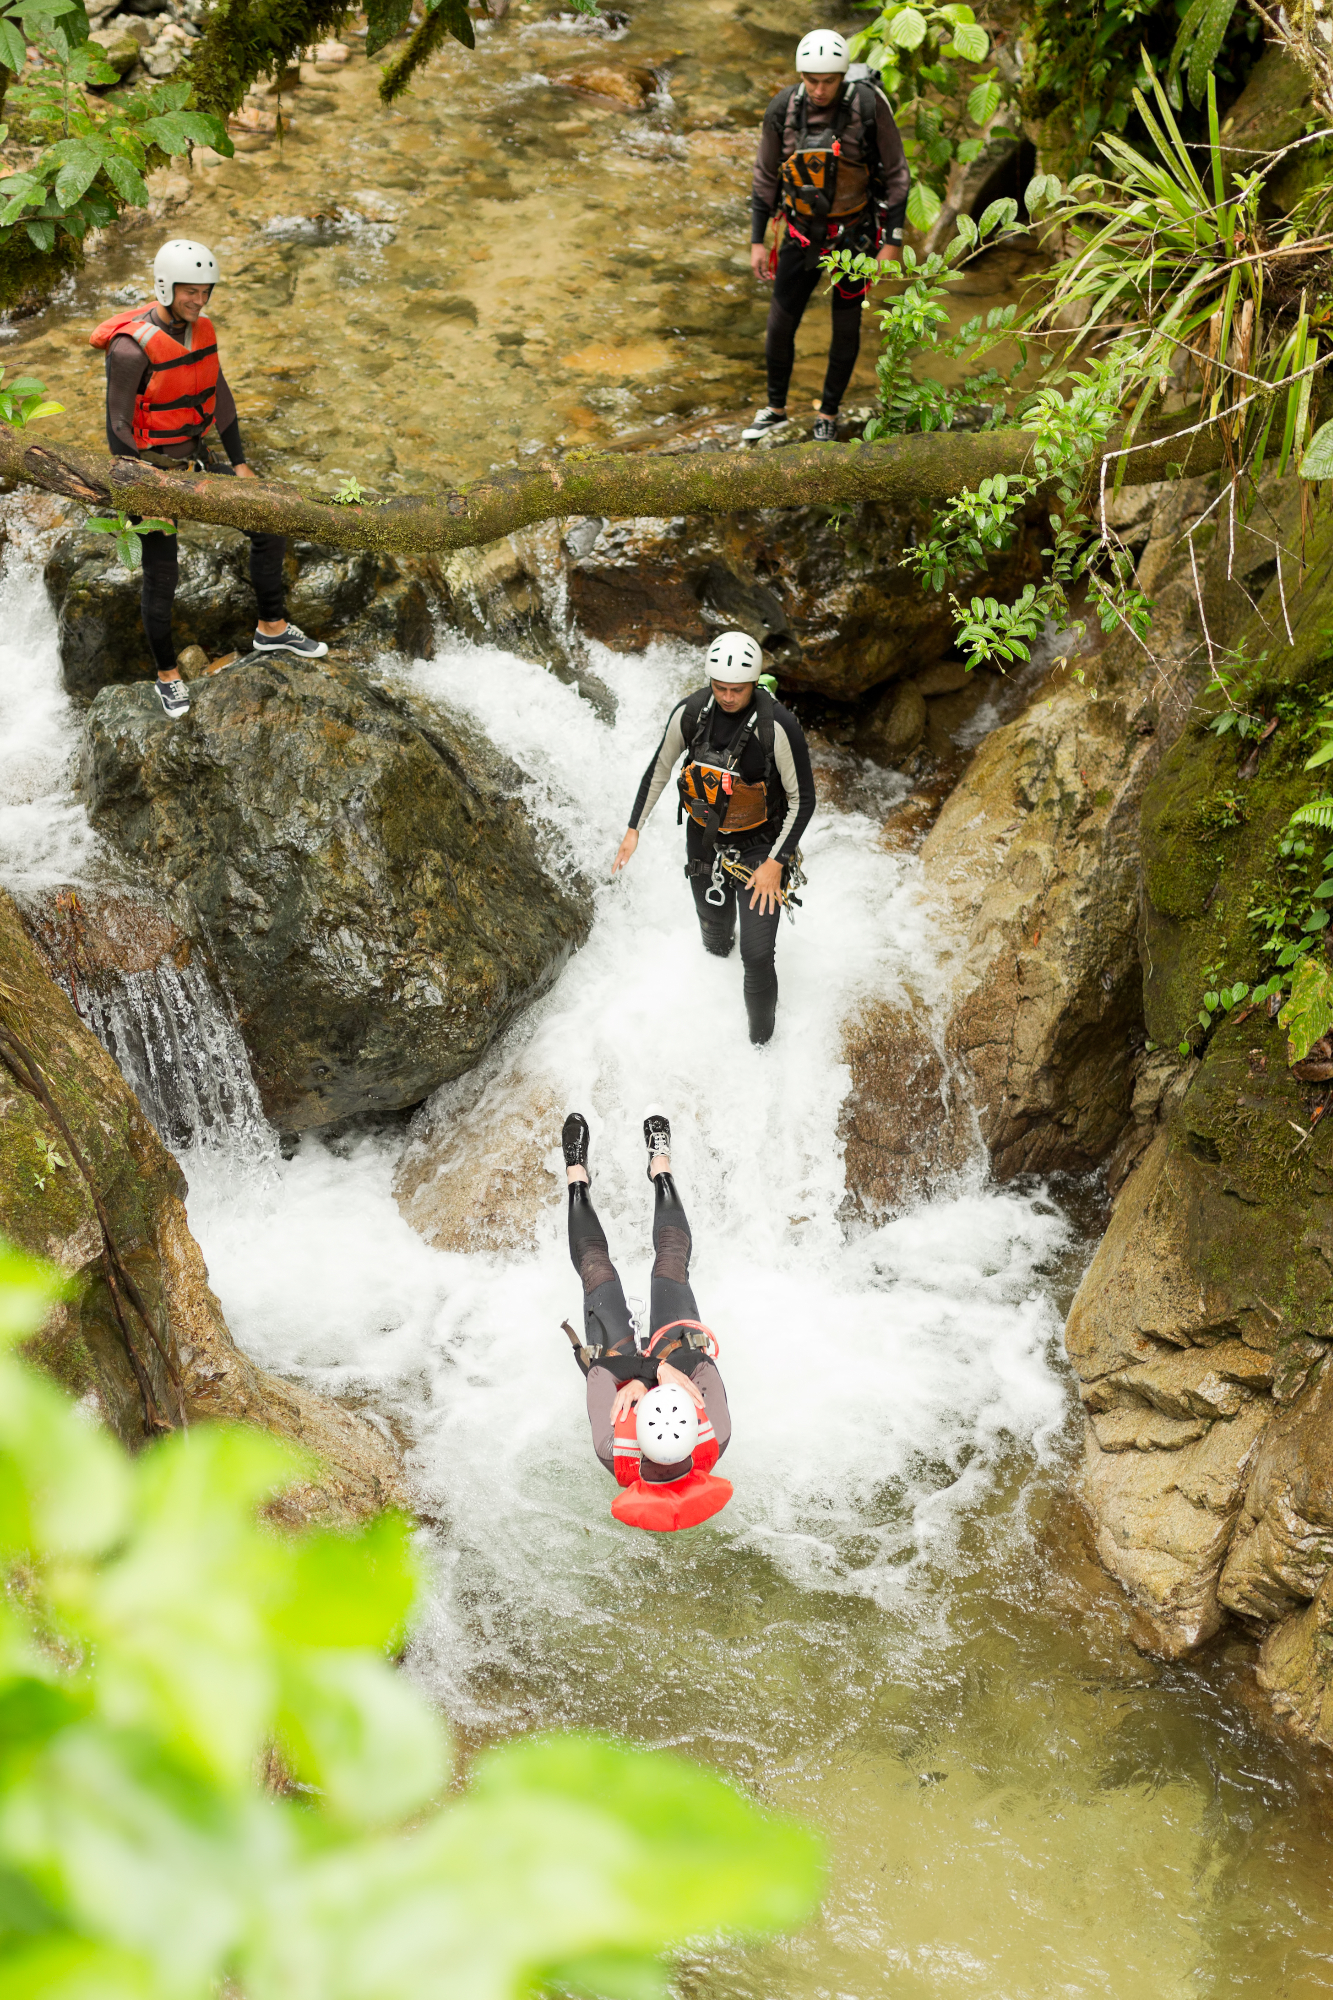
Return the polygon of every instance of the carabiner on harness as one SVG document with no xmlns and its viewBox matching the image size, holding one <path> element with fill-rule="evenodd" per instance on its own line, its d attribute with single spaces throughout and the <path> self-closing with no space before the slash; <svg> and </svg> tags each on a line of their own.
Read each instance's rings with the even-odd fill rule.
<svg viewBox="0 0 1333 2000">
<path fill-rule="evenodd" d="M 714 908 L 722 908 L 726 901 L 726 891 L 723 879 L 723 857 L 720 850 L 715 849 L 712 874 L 710 884 L 704 893 L 704 901 Z"/>
</svg>

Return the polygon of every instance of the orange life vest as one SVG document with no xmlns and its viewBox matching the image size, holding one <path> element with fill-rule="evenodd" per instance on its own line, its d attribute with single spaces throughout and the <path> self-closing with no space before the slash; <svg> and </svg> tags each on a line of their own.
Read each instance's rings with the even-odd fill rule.
<svg viewBox="0 0 1333 2000">
<path fill-rule="evenodd" d="M 136 399 L 133 422 L 133 442 L 138 450 L 200 441 L 214 417 L 219 369 L 215 329 L 204 314 L 186 332 L 187 346 L 180 343 L 153 319 L 154 307 L 148 304 L 116 315 L 100 324 L 89 338 L 92 347 L 105 351 L 116 336 L 125 333 L 139 344 L 152 367 L 144 390 Z"/>
<path fill-rule="evenodd" d="M 654 1532 L 673 1532 L 699 1524 L 721 1510 L 732 1497 L 733 1487 L 729 1481 L 693 1469 L 681 1479 L 665 1484 L 650 1484 L 637 1479 L 612 1502 L 612 1514 L 626 1524 Z"/>
</svg>

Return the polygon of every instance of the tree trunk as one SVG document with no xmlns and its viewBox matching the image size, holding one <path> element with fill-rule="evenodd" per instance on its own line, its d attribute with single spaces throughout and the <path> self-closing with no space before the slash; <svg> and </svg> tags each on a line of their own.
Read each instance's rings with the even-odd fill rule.
<svg viewBox="0 0 1333 2000">
<path fill-rule="evenodd" d="M 344 506 L 287 483 L 158 470 L 147 463 L 40 444 L 0 422 L 0 476 L 137 516 L 206 521 L 250 532 L 283 533 L 332 545 L 389 552 L 444 552 L 488 542 L 545 519 L 582 515 L 610 518 L 714 514 L 866 501 L 903 505 L 940 503 L 991 474 L 1018 475 L 1031 470 L 1032 434 L 1017 429 L 895 437 L 876 444 L 816 445 L 738 452 L 695 451 L 662 455 L 574 452 L 428 496 L 397 496 Z M 1139 483 L 1212 470 L 1224 463 L 1223 443 L 1215 427 L 1186 438 L 1146 443 L 1127 459 L 1126 480 Z M 1163 427 L 1174 430 L 1188 420 L 1176 417 Z"/>
</svg>

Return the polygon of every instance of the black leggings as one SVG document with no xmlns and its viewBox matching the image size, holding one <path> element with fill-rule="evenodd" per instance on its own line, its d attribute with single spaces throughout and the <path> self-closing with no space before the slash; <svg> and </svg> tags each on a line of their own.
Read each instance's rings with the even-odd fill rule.
<svg viewBox="0 0 1333 2000">
<path fill-rule="evenodd" d="M 172 615 L 179 574 L 178 536 L 157 531 L 143 535 L 141 605 L 144 628 L 158 675 L 175 670 L 176 659 L 172 636 Z M 285 594 L 283 576 L 286 538 L 280 534 L 251 534 L 249 572 L 258 603 L 258 618 L 273 623 L 285 617 Z M 209 469 L 221 475 L 225 468 L 214 466 Z"/>
<path fill-rule="evenodd" d="M 633 1326 L 619 1276 L 611 1263 L 607 1241 L 586 1183 L 571 1182 L 568 1191 L 568 1227 L 570 1254 L 583 1286 L 585 1343 L 627 1353 L 634 1349 Z M 698 1320 L 700 1316 L 689 1278 L 692 1238 L 688 1221 L 671 1173 L 655 1176 L 653 1237 L 655 1257 L 651 1278 L 649 1337 L 678 1319 Z"/>
<path fill-rule="evenodd" d="M 806 270 L 804 248 L 788 235 L 779 253 L 766 334 L 767 397 L 770 408 L 785 409 L 795 355 L 795 335 L 814 290 L 826 277 L 817 264 Z M 831 294 L 832 336 L 820 408 L 823 414 L 836 416 L 858 357 L 865 286 L 855 287 L 855 297 L 847 297 L 841 284 Z"/>
<path fill-rule="evenodd" d="M 711 954 L 726 958 L 733 948 L 739 912 L 743 989 L 751 1042 L 761 1045 L 772 1038 L 779 990 L 775 964 L 775 950 L 782 909 L 766 915 L 750 907 L 750 891 L 723 872 L 721 905 L 711 904 L 705 899 L 712 885 L 710 868 L 689 877 L 705 949 Z M 687 826 L 687 855 L 691 865 L 703 859 L 705 842 L 702 830 L 691 820 Z M 768 845 L 739 850 L 742 864 L 751 871 L 769 857 Z"/>
</svg>

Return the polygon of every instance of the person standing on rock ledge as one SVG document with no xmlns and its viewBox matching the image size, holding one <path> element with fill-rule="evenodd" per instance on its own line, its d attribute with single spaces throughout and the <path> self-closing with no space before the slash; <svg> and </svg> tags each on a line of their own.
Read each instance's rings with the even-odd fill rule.
<svg viewBox="0 0 1333 2000">
<path fill-rule="evenodd" d="M 214 328 L 204 313 L 220 271 L 207 246 L 175 238 L 159 249 L 153 265 L 155 302 L 116 315 L 96 327 L 89 344 L 106 352 L 108 445 L 113 456 L 143 456 L 160 465 L 255 477 L 245 459 L 235 401 L 221 371 Z M 175 718 L 189 712 L 189 694 L 177 666 L 172 637 L 172 613 L 178 580 L 177 535 L 156 531 L 142 535 L 142 612 L 145 631 L 157 671 L 156 692 L 166 715 Z M 251 534 L 250 574 L 260 610 L 252 650 L 321 658 L 329 649 L 286 619 L 283 575 L 286 541 L 282 535 Z M 210 462 L 203 439 L 214 424 L 230 463 L 226 468 Z"/>
<path fill-rule="evenodd" d="M 688 816 L 686 874 L 691 883 L 705 951 L 726 958 L 733 948 L 739 903 L 743 988 L 752 1044 L 766 1044 L 774 1032 L 778 990 L 774 956 L 787 876 L 816 802 L 809 750 L 799 722 L 758 682 L 764 666 L 761 648 L 749 635 L 731 630 L 713 642 L 706 657 L 710 683 L 686 696 L 671 712 L 655 756 L 645 771 L 612 872 L 623 870 L 637 849 L 639 832 L 681 757 L 687 761 L 678 781 L 681 817 Z M 722 851 L 743 874 L 747 893 L 738 898 L 735 874 L 722 866 Z"/>
<path fill-rule="evenodd" d="M 775 282 L 765 344 L 768 402 L 741 436 L 751 443 L 787 421 L 787 394 L 794 364 L 796 331 L 821 276 L 820 259 L 834 250 L 851 250 L 892 262 L 899 258 L 910 180 L 904 150 L 887 98 L 866 73 L 848 81 L 849 49 L 841 34 L 821 29 L 804 36 L 795 53 L 799 82 L 778 93 L 764 115 L 752 186 L 752 269 L 757 280 Z M 827 371 L 813 434 L 816 441 L 836 440 L 838 411 L 859 354 L 861 313 L 869 282 L 838 282 L 832 289 L 832 334 Z M 786 232 L 773 269 L 764 240 L 769 220 L 778 212 Z"/>
</svg>

